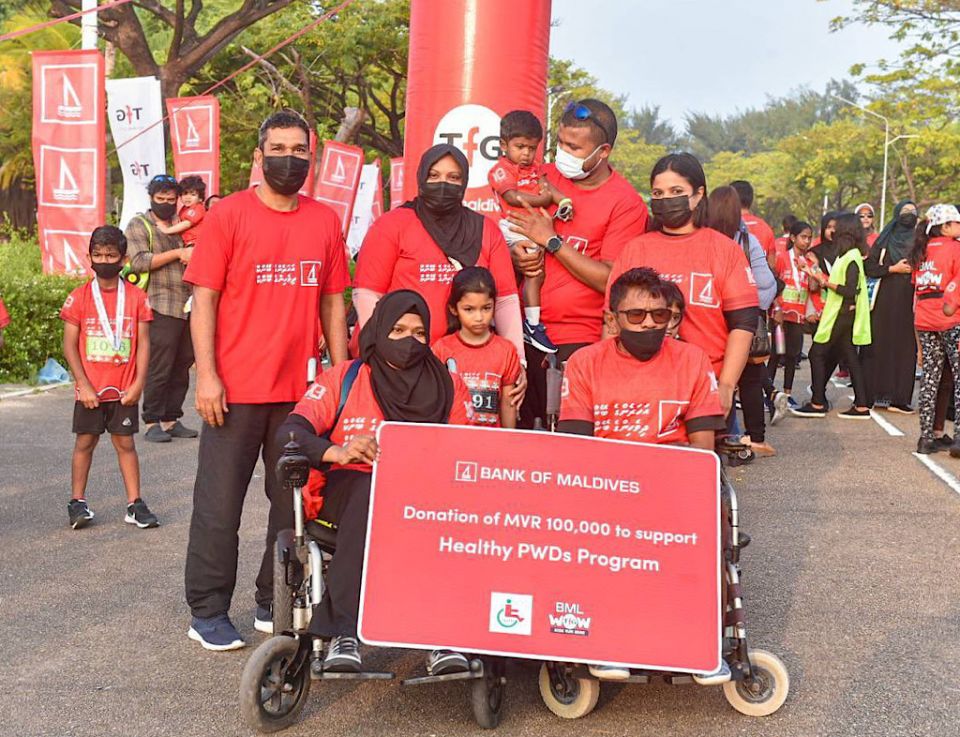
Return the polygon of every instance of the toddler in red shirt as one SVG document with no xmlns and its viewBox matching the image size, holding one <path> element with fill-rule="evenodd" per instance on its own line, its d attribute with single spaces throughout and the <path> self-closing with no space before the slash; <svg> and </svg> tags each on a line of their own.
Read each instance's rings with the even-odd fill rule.
<svg viewBox="0 0 960 737">
<path fill-rule="evenodd" d="M 508 113 L 501 120 L 500 145 L 502 156 L 489 173 L 488 180 L 503 216 L 499 224 L 509 248 L 523 247 L 529 253 L 535 253 L 540 247 L 513 229 L 507 217 L 511 212 L 524 211 L 526 207 L 538 208 L 558 206 L 555 217 L 569 221 L 573 215 L 573 203 L 547 181 L 542 170 L 542 165 L 536 162 L 536 154 L 543 137 L 543 129 L 537 117 L 528 111 L 519 110 Z M 524 341 L 538 350 L 548 353 L 557 353 L 557 347 L 549 338 L 540 320 L 541 300 L 540 292 L 545 277 L 542 273 L 539 277 L 525 279 L 523 290 L 524 314 Z"/>
<path fill-rule="evenodd" d="M 178 222 L 166 227 L 158 222 L 156 227 L 162 232 L 168 235 L 180 235 L 186 247 L 194 247 L 200 232 L 203 219 L 206 213 L 204 205 L 206 186 L 202 178 L 195 175 L 183 177 L 179 183 L 180 191 L 180 209 L 178 213 Z"/>
<path fill-rule="evenodd" d="M 495 281 L 490 271 L 481 267 L 468 267 L 457 273 L 453 280 L 448 305 L 448 322 L 450 333 L 431 345 L 435 355 L 446 364 L 451 373 L 459 375 L 469 389 L 474 413 L 467 423 L 475 426 L 516 428 L 518 410 L 512 392 L 520 376 L 521 368 L 517 351 L 512 343 L 492 332 L 490 326 L 493 319 L 496 296 Z"/>
<path fill-rule="evenodd" d="M 71 292 L 59 313 L 64 322 L 63 351 L 75 380 L 76 400 L 73 417 L 73 431 L 76 435 L 72 461 L 72 498 L 68 505 L 69 523 L 73 529 L 84 528 L 94 516 L 84 497 L 94 449 L 104 431 L 109 432 L 117 454 L 128 501 L 125 522 L 144 528 L 157 527 L 158 519 L 141 499 L 139 462 L 133 436 L 138 430 L 138 403 L 144 387 L 149 359 L 149 323 L 152 313 L 145 291 L 119 278 L 127 248 L 127 241 L 122 231 L 112 226 L 100 226 L 92 232 L 89 248 L 89 258 L 96 277 Z"/>
</svg>

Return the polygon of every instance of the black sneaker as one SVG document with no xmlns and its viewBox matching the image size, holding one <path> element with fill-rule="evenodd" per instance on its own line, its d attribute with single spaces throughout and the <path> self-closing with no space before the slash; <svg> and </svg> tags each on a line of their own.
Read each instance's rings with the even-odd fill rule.
<svg viewBox="0 0 960 737">
<path fill-rule="evenodd" d="M 542 323 L 534 325 L 525 319 L 523 325 L 524 341 L 539 351 L 550 354 L 555 354 L 558 350 L 556 345 L 550 340 Z"/>
<path fill-rule="evenodd" d="M 170 428 L 165 431 L 171 438 L 183 438 L 187 439 L 198 438 L 199 432 L 183 425 L 180 421 L 176 421 Z"/>
<path fill-rule="evenodd" d="M 940 451 L 941 447 L 937 444 L 936 440 L 920 438 L 918 442 L 917 449 L 917 454 L 932 454 Z"/>
<path fill-rule="evenodd" d="M 953 458 L 960 458 L 960 438 L 956 438 L 954 442 L 949 449 L 949 455 Z"/>
<path fill-rule="evenodd" d="M 142 529 L 158 527 L 159 523 L 158 518 L 149 509 L 142 499 L 137 499 L 134 503 L 128 504 L 124 521 L 129 524 L 134 524 Z"/>
<path fill-rule="evenodd" d="M 429 653 L 427 661 L 427 671 L 429 675 L 436 676 L 469 671 L 469 663 L 466 657 L 461 653 L 449 650 L 434 650 Z"/>
<path fill-rule="evenodd" d="M 334 672 L 360 672 L 362 665 L 357 638 L 348 636 L 337 636 L 330 641 L 327 654 L 323 662 L 323 670 Z"/>
<path fill-rule="evenodd" d="M 148 429 L 144 435 L 144 439 L 149 442 L 160 443 L 172 442 L 172 436 L 162 428 L 160 424 L 155 424 Z"/>
<path fill-rule="evenodd" d="M 946 434 L 935 438 L 935 442 L 943 448 L 947 448 L 954 444 L 953 438 Z"/>
<path fill-rule="evenodd" d="M 914 408 L 908 404 L 899 404 L 895 405 L 891 404 L 888 408 L 889 411 L 897 413 L 906 414 L 914 414 L 915 412 Z"/>
<path fill-rule="evenodd" d="M 827 411 L 827 407 L 825 406 L 818 408 L 814 407 L 810 402 L 808 402 L 798 408 L 790 410 L 793 415 L 804 417 L 821 418 L 826 417 Z"/>
<path fill-rule="evenodd" d="M 850 407 L 848 410 L 838 413 L 838 417 L 845 419 L 854 419 L 863 420 L 870 419 L 870 410 L 859 410 L 855 407 Z"/>
<path fill-rule="evenodd" d="M 74 529 L 79 529 L 86 526 L 94 517 L 94 514 L 84 499 L 73 499 L 68 504 L 69 525 Z"/>
<path fill-rule="evenodd" d="M 256 611 L 254 622 L 254 628 L 258 631 L 267 634 L 273 634 L 273 623 L 271 608 L 258 605 Z"/>
</svg>

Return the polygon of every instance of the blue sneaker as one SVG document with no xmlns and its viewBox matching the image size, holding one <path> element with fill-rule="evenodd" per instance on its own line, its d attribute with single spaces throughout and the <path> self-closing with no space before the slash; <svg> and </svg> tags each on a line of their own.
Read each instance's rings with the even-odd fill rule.
<svg viewBox="0 0 960 737">
<path fill-rule="evenodd" d="M 258 631 L 267 634 L 273 634 L 273 620 L 271 608 L 258 605 L 256 611 L 254 622 L 254 628 Z"/>
<path fill-rule="evenodd" d="M 204 649 L 215 651 L 224 651 L 238 649 L 247 645 L 226 614 L 222 614 L 214 617 L 208 618 L 193 617 L 191 626 L 187 633 L 189 638 L 200 643 Z"/>
<path fill-rule="evenodd" d="M 523 325 L 524 341 L 536 349 L 544 353 L 553 354 L 557 353 L 557 347 L 550 339 L 547 335 L 544 325 L 541 323 L 534 325 L 525 319 Z"/>
</svg>

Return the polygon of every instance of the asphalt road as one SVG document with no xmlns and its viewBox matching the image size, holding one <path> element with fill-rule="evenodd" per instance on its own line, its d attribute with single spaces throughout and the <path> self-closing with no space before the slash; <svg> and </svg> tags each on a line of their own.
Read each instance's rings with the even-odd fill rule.
<svg viewBox="0 0 960 737">
<path fill-rule="evenodd" d="M 754 539 L 743 560 L 750 643 L 781 655 L 793 678 L 790 699 L 776 715 L 762 719 L 741 716 L 728 706 L 719 688 L 604 685 L 597 710 L 582 720 L 567 723 L 551 715 L 539 700 L 534 667 L 512 666 L 501 734 L 518 735 L 850 735 L 960 735 L 960 495 L 911 455 L 916 442 L 917 418 L 883 415 L 906 435 L 893 437 L 877 423 L 789 418 L 769 433 L 780 455 L 734 471 L 745 527 Z M 239 676 L 251 648 L 227 654 L 207 653 L 185 637 L 189 618 L 182 591 L 182 576 L 196 458 L 196 440 L 160 446 L 139 442 L 146 500 L 162 519 L 160 529 L 142 531 L 122 523 L 124 499 L 112 447 L 104 443 L 95 458 L 88 498 L 97 515 L 94 526 L 78 532 L 67 528 L 72 391 L 62 390 L 0 401 L 0 678 L 0 737 L 246 735 L 236 707 Z M 356 685 L 314 684 L 302 721 L 284 735 L 482 735 L 472 720 L 466 688 L 458 683 L 403 689 L 387 682 Z M 251 486 L 241 536 L 240 582 L 231 615 L 252 646 L 262 641 L 253 628 L 253 582 L 262 546 L 266 504 L 259 476 Z M 365 658 L 369 665 L 413 674 L 423 666 L 421 655 L 382 650 Z M 939 454 L 935 459 L 949 477 L 960 474 L 960 462 Z"/>
</svg>

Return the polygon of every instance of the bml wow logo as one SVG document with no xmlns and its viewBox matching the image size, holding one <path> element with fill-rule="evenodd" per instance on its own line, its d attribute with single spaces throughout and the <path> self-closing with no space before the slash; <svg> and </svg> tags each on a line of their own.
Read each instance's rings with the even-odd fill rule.
<svg viewBox="0 0 960 737">
<path fill-rule="evenodd" d="M 455 146 L 463 152 L 467 159 L 469 166 L 468 188 L 484 187 L 488 181 L 488 175 L 500 156 L 499 140 L 500 118 L 493 110 L 482 105 L 472 104 L 464 104 L 449 110 L 440 120 L 435 130 L 434 144 L 446 143 Z"/>
<path fill-rule="evenodd" d="M 530 636 L 532 625 L 532 611 L 533 599 L 532 595 L 495 592 L 491 592 L 489 619 L 489 632 Z"/>
</svg>

